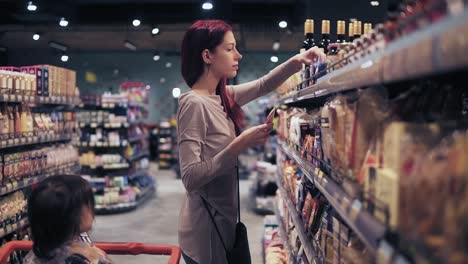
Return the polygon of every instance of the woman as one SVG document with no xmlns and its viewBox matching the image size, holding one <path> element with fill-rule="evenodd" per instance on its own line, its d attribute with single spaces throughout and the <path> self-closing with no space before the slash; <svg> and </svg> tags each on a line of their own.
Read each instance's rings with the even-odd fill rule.
<svg viewBox="0 0 468 264">
<path fill-rule="evenodd" d="M 293 74 L 301 69 L 303 63 L 310 64 L 317 59 L 324 59 L 325 55 L 317 48 L 313 48 L 304 53 L 295 56 L 277 67 L 264 77 L 242 85 L 226 86 L 226 79 L 235 77 L 242 57 L 236 47 L 236 42 L 231 27 L 223 21 L 217 20 L 196 21 L 185 34 L 181 48 L 181 67 L 182 75 L 191 91 L 182 95 L 179 100 L 178 119 L 178 139 L 182 180 L 187 191 L 180 214 L 179 225 L 179 241 L 186 263 L 227 263 L 224 245 L 228 251 L 233 247 L 237 214 L 237 181 L 236 174 L 237 156 L 246 149 L 264 143 L 272 129 L 272 123 L 256 126 L 240 132 L 243 124 L 241 106 L 272 91 Z M 213 217 L 221 236 L 217 232 L 208 213 Z M 206 209 L 203 199 L 208 204 Z"/>
</svg>

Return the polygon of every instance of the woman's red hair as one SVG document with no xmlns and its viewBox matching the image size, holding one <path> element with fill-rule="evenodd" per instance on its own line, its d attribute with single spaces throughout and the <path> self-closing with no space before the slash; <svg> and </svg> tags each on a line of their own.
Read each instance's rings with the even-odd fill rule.
<svg viewBox="0 0 468 264">
<path fill-rule="evenodd" d="M 221 20 L 199 20 L 192 25 L 185 34 L 182 42 L 181 51 L 181 72 L 184 79 L 189 87 L 193 86 L 203 73 L 204 69 L 204 62 L 202 56 L 203 50 L 207 49 L 211 52 L 215 52 L 216 47 L 222 43 L 226 32 L 232 31 L 232 26 Z M 239 105 L 234 100 L 231 94 L 227 92 L 226 85 L 226 78 L 221 79 L 216 88 L 216 94 L 220 96 L 222 104 L 227 115 L 233 122 L 235 126 L 236 135 L 239 135 L 243 126 L 243 112 Z"/>
</svg>

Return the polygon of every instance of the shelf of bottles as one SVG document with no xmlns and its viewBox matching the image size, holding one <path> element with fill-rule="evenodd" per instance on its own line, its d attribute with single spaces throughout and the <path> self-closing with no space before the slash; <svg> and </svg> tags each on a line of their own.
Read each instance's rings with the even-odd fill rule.
<svg viewBox="0 0 468 264">
<path fill-rule="evenodd" d="M 2 242 L 19 239 L 27 239 L 27 219 L 26 202 L 32 185 L 39 183 L 49 177 L 60 174 L 79 174 L 78 151 L 71 145 L 71 141 L 78 133 L 76 115 L 73 108 L 81 102 L 76 84 L 76 73 L 71 70 L 49 65 L 35 65 L 22 67 L 0 67 L 0 193 L 0 236 Z M 10 257 L 15 261 L 21 262 L 21 254 L 15 254 Z"/>
<path fill-rule="evenodd" d="M 463 84 L 467 82 L 468 57 L 462 55 L 468 46 L 468 10 L 463 1 L 408 1 L 397 5 L 390 0 L 388 22 L 374 26 L 364 23 L 364 34 L 359 20 L 349 24 L 349 41 L 345 37 L 345 21 L 337 21 L 338 42 L 329 44 L 330 22 L 322 21 L 322 41 L 315 43 L 312 20 L 306 20 L 304 50 L 316 45 L 324 49 L 328 59 L 304 67 L 302 71 L 289 79 L 277 90 L 280 94 L 278 116 L 279 145 L 277 158 L 280 192 L 287 209 L 298 216 L 295 222 L 302 221 L 308 223 L 298 236 L 303 246 L 303 240 L 313 241 L 308 253 L 304 248 L 305 256 L 311 261 L 319 255 L 319 263 L 337 260 L 384 263 L 435 262 L 458 263 L 467 258 L 468 248 L 462 242 L 466 234 L 458 228 L 466 222 L 467 183 L 468 175 L 468 93 Z"/>
<path fill-rule="evenodd" d="M 430 75 L 438 75 L 453 71 L 466 69 L 468 62 L 467 57 L 463 55 L 468 46 L 464 36 L 468 35 L 468 12 L 462 1 L 440 1 L 412 1 L 409 8 L 392 9 L 387 22 L 376 26 L 372 29 L 372 25 L 366 22 L 364 26 L 364 34 L 362 34 L 362 23 L 358 21 L 349 24 L 349 39 L 345 39 L 345 21 L 337 21 L 337 42 L 329 44 L 329 28 L 330 22 L 326 20 L 322 21 L 322 30 L 326 30 L 322 37 L 322 41 L 318 46 L 325 49 L 328 60 L 305 66 L 303 71 L 293 76 L 279 88 L 279 92 L 282 96 L 278 103 L 287 104 L 295 103 L 313 98 L 321 98 L 333 94 L 363 87 L 411 80 Z M 304 43 L 304 50 L 315 46 L 314 35 L 309 26 L 310 21 L 306 21 L 306 39 Z M 421 2 L 429 2 L 433 4 L 427 5 Z"/>
<path fill-rule="evenodd" d="M 144 124 L 144 120 L 147 116 L 146 104 L 148 103 L 149 87 L 142 83 L 132 83 L 122 83 L 119 93 L 115 94 L 106 93 L 100 96 L 88 95 L 82 97 L 82 111 L 77 114 L 81 130 L 81 137 L 79 141 L 73 143 L 80 148 L 80 162 L 82 166 L 82 173 L 92 185 L 95 191 L 97 213 L 117 213 L 134 209 L 149 197 L 151 193 L 155 191 L 154 181 L 148 173 L 149 165 L 149 151 L 148 132 Z"/>
</svg>

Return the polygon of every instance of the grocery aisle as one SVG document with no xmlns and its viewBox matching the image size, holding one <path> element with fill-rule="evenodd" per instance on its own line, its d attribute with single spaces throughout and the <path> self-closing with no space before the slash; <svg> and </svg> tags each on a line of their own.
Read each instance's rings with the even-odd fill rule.
<svg viewBox="0 0 468 264">
<path fill-rule="evenodd" d="M 91 236 L 95 241 L 118 242 L 126 241 L 131 242 L 138 242 L 160 244 L 173 244 L 177 245 L 177 232 L 178 216 L 184 193 L 184 189 L 181 180 L 175 178 L 175 173 L 171 170 L 164 170 L 158 171 L 156 166 L 152 163 L 150 172 L 157 180 L 157 192 L 154 198 L 148 201 L 142 206 L 133 211 L 127 213 L 108 215 L 102 215 L 96 216 L 96 221 Z M 242 211 L 242 221 L 247 225 L 252 256 L 252 263 L 262 263 L 262 256 L 261 241 L 263 233 L 263 217 L 247 210 L 246 206 L 247 202 L 248 190 L 250 184 L 250 180 L 243 180 L 240 184 Z M 152 263 L 151 264 L 167 263 L 168 257 L 164 256 L 156 256 L 142 255 L 140 256 L 111 256 L 115 263 L 138 264 Z M 180 263 L 185 263 L 182 259 Z"/>
</svg>

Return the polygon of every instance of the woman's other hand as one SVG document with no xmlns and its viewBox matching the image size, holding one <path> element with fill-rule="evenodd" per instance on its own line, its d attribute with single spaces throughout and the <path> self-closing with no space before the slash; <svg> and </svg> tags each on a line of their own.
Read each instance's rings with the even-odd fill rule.
<svg viewBox="0 0 468 264">
<path fill-rule="evenodd" d="M 298 71 L 302 68 L 302 64 L 310 65 L 318 61 L 324 61 L 326 60 L 326 56 L 322 49 L 321 49 L 316 46 L 315 46 L 306 51 L 296 55 L 292 57 L 292 59 L 296 66 Z"/>
</svg>

